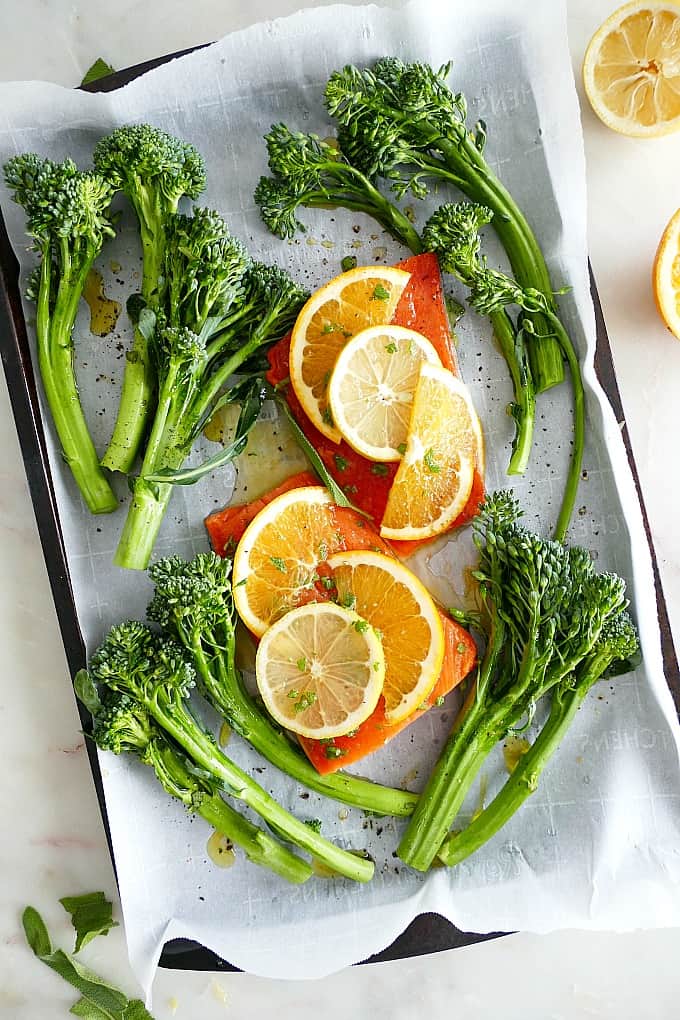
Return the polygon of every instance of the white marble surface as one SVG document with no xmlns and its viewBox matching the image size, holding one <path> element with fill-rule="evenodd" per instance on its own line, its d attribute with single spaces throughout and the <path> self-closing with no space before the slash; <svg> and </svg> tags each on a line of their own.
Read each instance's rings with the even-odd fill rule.
<svg viewBox="0 0 680 1020">
<path fill-rule="evenodd" d="M 20 910 L 28 901 L 40 908 L 59 942 L 70 938 L 68 920 L 56 901 L 63 895 L 102 887 L 115 899 L 115 884 L 83 744 L 3 379 L 0 383 L 0 423 L 5 440 L 0 466 L 0 619 L 1 651 L 0 718 L 5 765 L 0 774 L 0 808 L 4 822 L 0 850 L 0 1016 L 9 1020 L 50 1020 L 67 1015 L 73 992 L 29 954 L 20 935 Z M 680 930 L 620 934 L 564 932 L 542 937 L 521 935 L 436 956 L 349 970 L 319 982 L 273 982 L 242 975 L 208 975 L 160 971 L 155 985 L 154 1016 L 193 1020 L 227 1017 L 263 1020 L 275 1010 L 281 1017 L 311 1018 L 322 1008 L 325 1020 L 409 1018 L 422 1010 L 435 1019 L 454 1016 L 470 1020 L 500 1014 L 507 1020 L 573 1020 L 583 1017 L 662 1020 L 678 1014 Z M 677 169 L 680 158 L 680 136 L 644 143 L 611 134 L 584 106 L 583 119 L 588 165 L 590 247 L 676 640 L 680 644 L 680 550 L 675 523 L 680 493 L 674 413 L 680 388 L 680 347 L 657 320 L 649 284 L 650 266 L 661 229 L 680 203 Z M 116 4 L 79 0 L 0 0 L 0 79 L 43 78 L 74 86 L 97 55 L 120 67 L 208 40 L 263 17 L 287 13 L 302 5 L 296 0 L 191 0 L 119 0 Z M 135 990 L 126 959 L 122 928 L 85 950 L 88 963 L 132 994 Z M 613 6 L 610 0 L 568 0 L 570 41 L 576 69 L 591 33 Z"/>
</svg>

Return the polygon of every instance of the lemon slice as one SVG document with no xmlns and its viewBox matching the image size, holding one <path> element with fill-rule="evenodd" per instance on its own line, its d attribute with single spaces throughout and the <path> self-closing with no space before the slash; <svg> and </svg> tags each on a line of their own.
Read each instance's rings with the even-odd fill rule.
<svg viewBox="0 0 680 1020">
<path fill-rule="evenodd" d="M 620 7 L 605 21 L 592 38 L 584 57 L 583 70 L 584 88 L 594 111 L 607 126 L 625 135 L 643 137 L 657 137 L 680 129 L 680 6 L 672 2 L 632 2 Z"/>
<path fill-rule="evenodd" d="M 351 447 L 368 460 L 383 461 L 400 461 L 406 441 L 414 393 L 422 362 L 441 365 L 437 351 L 428 339 L 418 332 L 404 327 L 388 324 L 363 330 L 346 343 L 335 364 L 328 388 L 328 397 L 334 424 Z"/>
<path fill-rule="evenodd" d="M 406 450 L 391 486 L 380 532 L 384 538 L 399 540 L 419 540 L 429 538 L 446 531 L 466 506 L 473 485 L 475 465 L 483 462 L 483 442 L 480 424 L 467 387 L 449 371 L 439 366 L 423 362 L 415 393 Z"/>
<path fill-rule="evenodd" d="M 324 487 L 308 486 L 285 492 L 266 505 L 249 524 L 236 548 L 233 564 L 233 593 L 236 610 L 248 629 L 258 637 L 263 635 L 268 626 L 292 608 L 300 604 L 301 597 L 312 588 L 317 566 L 328 554 L 343 548 L 342 537 L 338 536 L 331 497 Z"/>
<path fill-rule="evenodd" d="M 356 612 L 331 603 L 315 603 L 292 610 L 271 626 L 264 635 L 259 645 L 256 658 L 256 676 L 259 690 L 268 711 L 279 724 L 302 736 L 319 739 L 341 736 L 358 727 L 374 711 L 382 690 L 385 673 L 385 659 L 381 642 L 374 629 Z"/>
<path fill-rule="evenodd" d="M 334 423 L 327 399 L 327 387 L 338 356 L 348 339 L 369 326 L 389 323 L 411 274 L 395 268 L 369 266 L 356 268 L 334 278 L 313 294 L 301 310 L 292 332 L 290 350 L 290 375 L 292 387 L 306 414 L 319 431 L 328 438 L 339 443 L 342 437 Z"/>
<path fill-rule="evenodd" d="M 439 611 L 424 585 L 406 566 L 394 558 L 368 550 L 341 552 L 331 556 L 328 561 L 336 584 L 338 602 L 342 605 L 350 605 L 380 633 L 385 660 L 385 677 L 382 692 L 385 699 L 385 717 L 389 724 L 399 723 L 412 714 L 430 694 L 441 672 L 445 649 L 445 635 Z"/>
<path fill-rule="evenodd" d="M 676 338 L 680 339 L 680 208 L 669 222 L 663 234 L 656 253 L 653 270 L 653 288 L 658 309 L 666 325 Z"/>
</svg>

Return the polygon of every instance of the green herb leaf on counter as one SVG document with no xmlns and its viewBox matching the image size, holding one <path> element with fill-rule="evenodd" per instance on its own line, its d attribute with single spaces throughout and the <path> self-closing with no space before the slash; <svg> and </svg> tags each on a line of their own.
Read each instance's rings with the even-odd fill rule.
<svg viewBox="0 0 680 1020">
<path fill-rule="evenodd" d="M 102 78 L 115 73 L 115 69 L 102 58 L 98 57 L 86 72 L 81 82 L 81 87 L 89 84 Z"/>
<path fill-rule="evenodd" d="M 128 1000 L 124 993 L 106 983 L 103 979 L 75 960 L 72 956 L 60 949 L 53 949 L 50 937 L 43 919 L 34 907 L 27 905 L 22 916 L 22 922 L 28 945 L 37 957 L 77 990 L 81 996 L 71 1009 L 71 1014 L 94 1020 L 154 1020 L 139 1000 Z"/>
<path fill-rule="evenodd" d="M 61 898 L 59 902 L 71 916 L 72 923 L 76 933 L 76 940 L 74 952 L 78 953 L 82 948 L 99 935 L 107 935 L 110 930 L 119 924 L 112 919 L 112 902 L 107 900 L 103 892 L 99 891 L 76 896 Z"/>
</svg>

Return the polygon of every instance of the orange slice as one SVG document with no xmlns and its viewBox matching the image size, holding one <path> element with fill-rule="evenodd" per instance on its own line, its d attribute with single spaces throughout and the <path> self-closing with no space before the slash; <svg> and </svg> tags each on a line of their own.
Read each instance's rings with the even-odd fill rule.
<svg viewBox="0 0 680 1020">
<path fill-rule="evenodd" d="M 474 478 L 475 464 L 483 461 L 483 442 L 480 425 L 469 392 L 463 383 L 449 371 L 439 366 L 423 363 L 415 393 L 406 449 L 392 484 L 380 530 L 381 537 L 399 540 L 418 540 L 432 537 L 446 531 L 463 510 L 469 498 Z"/>
<path fill-rule="evenodd" d="M 406 271 L 390 267 L 369 266 L 356 268 L 334 278 L 314 293 L 303 307 L 292 331 L 290 349 L 290 375 L 292 387 L 306 414 L 319 431 L 334 442 L 340 442 L 342 436 L 333 421 L 327 398 L 327 388 L 337 357 L 349 338 L 369 326 L 389 323 L 410 276 Z"/>
<path fill-rule="evenodd" d="M 680 339 L 680 208 L 669 222 L 663 234 L 657 250 L 653 268 L 653 290 L 658 309 L 666 325 L 676 338 Z"/>
<path fill-rule="evenodd" d="M 639 2 L 635 1 L 619 8 L 605 21 L 592 38 L 584 57 L 583 70 L 584 88 L 594 111 L 607 126 L 625 135 L 643 137 L 657 137 L 680 129 L 680 6 L 672 2 Z"/>
<path fill-rule="evenodd" d="M 337 358 L 328 387 L 328 398 L 334 423 L 343 437 L 356 452 L 370 460 L 382 462 L 400 461 L 406 441 L 413 399 L 421 364 L 425 361 L 441 365 L 440 358 L 431 342 L 419 332 L 403 327 L 389 324 L 363 330 L 347 342 Z"/>
<path fill-rule="evenodd" d="M 264 506 L 247 527 L 235 551 L 233 566 L 233 593 L 236 610 L 250 631 L 260 638 L 271 624 L 300 602 L 300 592 L 313 587 L 317 566 L 328 554 L 343 546 L 338 542 L 332 510 L 333 503 L 326 489 L 320 486 L 307 486 L 285 492 Z"/>
<path fill-rule="evenodd" d="M 399 561 L 383 554 L 370 551 L 352 551 L 333 554 L 328 561 L 336 583 L 338 604 L 353 608 L 380 633 L 385 660 L 385 677 L 382 691 L 385 699 L 385 719 L 391 725 L 401 722 L 413 713 L 426 700 L 441 673 L 445 649 L 445 636 L 440 614 L 425 587 L 415 575 Z"/>
</svg>

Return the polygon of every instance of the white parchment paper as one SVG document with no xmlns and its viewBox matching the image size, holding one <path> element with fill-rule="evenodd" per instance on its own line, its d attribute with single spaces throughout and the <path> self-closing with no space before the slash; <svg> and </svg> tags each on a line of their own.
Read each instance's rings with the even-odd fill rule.
<svg viewBox="0 0 680 1020">
<path fill-rule="evenodd" d="M 132 967 L 148 991 L 164 940 L 193 937 L 246 971 L 277 978 L 318 977 L 364 958 L 388 945 L 420 911 L 438 911 L 464 930 L 544 930 L 571 926 L 613 928 L 680 924 L 680 820 L 677 718 L 662 670 L 651 567 L 641 518 L 618 426 L 594 376 L 595 327 L 588 286 L 584 160 L 562 2 L 423 0 L 401 9 L 339 6 L 309 11 L 231 35 L 211 47 L 155 70 L 116 93 L 93 96 L 38 82 L 0 85 L 0 160 L 26 149 L 88 165 L 95 141 L 118 124 L 146 120 L 195 143 L 206 158 L 209 185 L 201 202 L 218 208 L 255 256 L 278 262 L 313 287 L 340 271 L 341 256 L 354 253 L 362 263 L 394 261 L 407 255 L 370 221 L 345 211 L 302 213 L 310 232 L 286 245 L 265 232 L 251 198 L 255 183 L 267 167 L 262 135 L 275 120 L 326 136 L 331 128 L 320 99 L 329 73 L 348 62 L 368 63 L 387 53 L 438 64 L 454 59 L 453 82 L 469 96 L 471 122 L 482 116 L 489 126 L 488 157 L 533 224 L 557 285 L 572 287 L 559 303 L 585 364 L 589 426 L 584 473 L 570 538 L 588 547 L 600 566 L 626 576 L 646 658 L 638 672 L 595 688 L 531 801 L 484 849 L 453 871 L 437 870 L 426 877 L 404 870 L 394 854 L 404 822 L 374 819 L 304 791 L 233 737 L 228 751 L 298 816 L 323 818 L 323 832 L 345 847 L 368 849 L 376 861 L 376 876 L 368 887 L 317 878 L 296 889 L 241 859 L 229 872 L 216 868 L 206 856 L 207 827 L 165 797 L 149 771 L 126 759 L 100 756 Z M 81 626 L 89 650 L 121 617 L 143 616 L 150 589 L 145 577 L 116 569 L 110 561 L 125 514 L 89 517 L 62 462 L 48 422 L 51 462 Z M 504 364 L 494 349 L 487 324 L 468 312 L 460 326 L 460 361 L 486 429 L 489 489 L 504 486 L 512 427 L 503 409 L 511 396 Z M 570 392 L 567 385 L 540 398 L 535 451 L 527 477 L 512 484 L 525 505 L 529 524 L 548 533 L 557 514 L 569 449 Z M 78 369 L 86 412 L 101 450 L 110 436 L 130 326 L 123 312 L 115 332 L 103 341 L 91 336 L 85 307 L 77 324 Z M 453 720 L 451 698 L 366 762 L 360 771 L 384 782 L 419 789 Z M 205 513 L 229 501 L 236 475 L 232 469 L 175 494 L 156 551 L 190 555 L 207 546 L 202 521 Z M 472 560 L 469 536 L 462 535 L 420 552 L 416 568 L 445 605 L 464 596 L 463 569 Z M 109 296 L 123 301 L 139 279 L 139 243 L 132 217 L 123 202 L 120 231 L 98 262 Z M 21 211 L 0 190 L 3 211 L 24 279 L 32 264 Z M 500 753 L 484 772 L 491 796 L 504 777 Z M 427 203 L 411 202 L 421 225 L 430 210 Z M 503 264 L 501 252 L 489 234 L 490 261 Z M 464 807 L 468 816 L 478 804 L 478 789 Z"/>
</svg>

